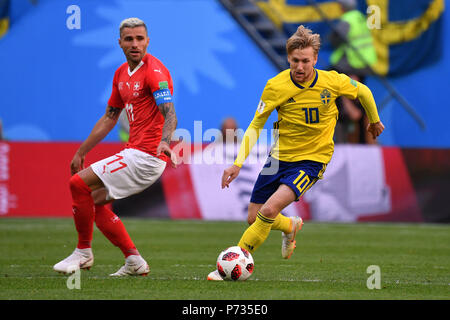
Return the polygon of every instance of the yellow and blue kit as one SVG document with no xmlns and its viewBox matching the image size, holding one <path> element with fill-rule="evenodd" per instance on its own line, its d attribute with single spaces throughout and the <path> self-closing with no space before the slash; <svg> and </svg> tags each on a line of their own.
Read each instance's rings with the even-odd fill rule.
<svg viewBox="0 0 450 320">
<path fill-rule="evenodd" d="M 371 124 L 380 121 L 371 91 L 363 84 L 335 71 L 327 71 L 315 69 L 313 79 L 306 83 L 296 83 L 291 76 L 290 69 L 286 69 L 268 81 L 263 92 L 254 117 L 245 133 L 236 159 L 234 164 L 241 167 L 251 150 L 258 140 L 259 135 L 272 111 L 276 109 L 278 113 L 278 121 L 274 123 L 277 139 L 272 149 L 268 162 L 279 160 L 279 169 L 277 173 L 264 177 L 264 168 L 256 182 L 254 192 L 266 185 L 270 185 L 265 193 L 251 198 L 259 203 L 272 194 L 281 183 L 289 185 L 299 197 L 317 180 L 321 178 L 326 166 L 331 159 L 334 149 L 333 135 L 338 117 L 338 111 L 335 101 L 340 96 L 344 96 L 352 100 L 358 98 L 363 106 Z M 288 169 L 289 173 L 283 172 Z"/>
</svg>

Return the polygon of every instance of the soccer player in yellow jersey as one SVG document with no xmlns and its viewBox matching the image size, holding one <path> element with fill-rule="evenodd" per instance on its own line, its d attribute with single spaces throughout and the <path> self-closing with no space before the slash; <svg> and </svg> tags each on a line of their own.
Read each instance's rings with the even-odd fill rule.
<svg viewBox="0 0 450 320">
<path fill-rule="evenodd" d="M 271 230 L 282 230 L 282 257 L 286 259 L 290 258 L 295 248 L 295 236 L 304 223 L 300 217 L 285 217 L 280 212 L 291 203 L 298 200 L 317 180 L 321 179 L 334 151 L 333 135 L 338 117 L 338 110 L 335 103 L 336 98 L 343 96 L 353 99 L 359 99 L 370 121 L 367 129 L 375 139 L 383 132 L 384 126 L 379 118 L 375 102 L 370 89 L 363 84 L 351 79 L 346 75 L 331 71 L 319 70 L 315 68 L 320 46 L 320 37 L 301 25 L 286 43 L 287 57 L 290 67 L 267 82 L 254 117 L 244 135 L 239 152 L 233 165 L 225 170 L 222 177 L 222 188 L 229 187 L 230 183 L 238 176 L 241 167 L 258 139 L 260 133 L 272 111 L 276 109 L 278 113 L 278 121 L 274 124 L 278 132 L 278 138 L 255 184 L 248 209 L 248 221 L 250 225 L 240 239 L 238 246 L 253 253 L 265 240 Z M 208 275 L 208 280 L 222 280 L 217 269 Z M 274 168 L 278 168 L 274 174 Z"/>
</svg>

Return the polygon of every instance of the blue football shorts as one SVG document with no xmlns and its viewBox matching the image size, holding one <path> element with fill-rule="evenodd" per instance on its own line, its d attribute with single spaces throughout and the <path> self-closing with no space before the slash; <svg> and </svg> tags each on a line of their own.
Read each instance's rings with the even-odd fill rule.
<svg viewBox="0 0 450 320">
<path fill-rule="evenodd" d="M 309 160 L 305 160 L 294 162 L 289 162 L 281 161 L 269 156 L 267 161 L 260 173 L 254 186 L 250 201 L 253 203 L 264 203 L 269 199 L 271 195 L 277 191 L 278 187 L 282 184 L 289 186 L 295 193 L 297 197 L 296 201 L 319 179 L 321 179 L 326 168 L 326 164 Z"/>
</svg>

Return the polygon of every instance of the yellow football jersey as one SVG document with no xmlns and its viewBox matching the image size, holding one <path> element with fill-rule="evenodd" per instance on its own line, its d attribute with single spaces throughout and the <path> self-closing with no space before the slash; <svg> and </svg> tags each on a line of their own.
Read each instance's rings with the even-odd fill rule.
<svg viewBox="0 0 450 320">
<path fill-rule="evenodd" d="M 242 142 L 241 149 L 234 164 L 241 166 L 258 138 L 260 132 L 272 111 L 276 109 L 278 113 L 278 121 L 274 124 L 278 137 L 272 149 L 272 156 L 282 161 L 293 162 L 303 160 L 311 160 L 327 164 L 331 159 L 334 149 L 333 135 L 338 116 L 338 111 L 335 101 L 339 96 L 345 96 L 351 99 L 356 99 L 358 95 L 358 88 L 360 84 L 344 74 L 340 74 L 335 71 L 326 71 L 315 69 L 315 75 L 312 80 L 307 83 L 301 84 L 296 83 L 291 77 L 290 70 L 287 69 L 268 81 L 262 94 L 261 99 L 254 117 L 246 132 L 246 137 Z M 247 137 L 256 135 L 256 139 Z"/>
</svg>

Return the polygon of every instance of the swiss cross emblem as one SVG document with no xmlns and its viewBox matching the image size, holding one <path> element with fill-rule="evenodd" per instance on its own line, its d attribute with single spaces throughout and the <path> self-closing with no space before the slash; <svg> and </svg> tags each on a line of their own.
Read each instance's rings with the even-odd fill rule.
<svg viewBox="0 0 450 320">
<path fill-rule="evenodd" d="M 140 82 L 135 82 L 133 88 L 135 91 L 139 90 L 140 86 Z"/>
</svg>

